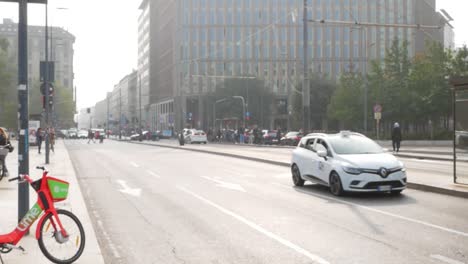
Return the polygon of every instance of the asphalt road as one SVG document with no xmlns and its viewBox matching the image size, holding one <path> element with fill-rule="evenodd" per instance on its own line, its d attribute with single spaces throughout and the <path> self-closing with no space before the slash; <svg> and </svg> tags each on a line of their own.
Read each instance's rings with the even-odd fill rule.
<svg viewBox="0 0 468 264">
<path fill-rule="evenodd" d="M 107 141 L 103 144 L 88 144 L 84 141 L 67 141 L 67 147 L 71 157 L 107 263 L 364 263 L 447 263 L 451 264 L 468 263 L 468 204 L 466 199 L 458 198 L 413 190 L 407 190 L 399 197 L 382 194 L 352 195 L 342 198 L 336 198 L 330 195 L 327 189 L 311 184 L 301 188 L 292 187 L 289 170 L 283 167 L 207 154 L 149 146 Z"/>
</svg>

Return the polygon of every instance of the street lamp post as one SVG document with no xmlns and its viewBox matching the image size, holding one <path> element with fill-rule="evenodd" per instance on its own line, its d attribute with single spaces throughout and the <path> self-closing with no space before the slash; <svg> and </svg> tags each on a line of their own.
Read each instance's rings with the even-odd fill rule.
<svg viewBox="0 0 468 264">
<path fill-rule="evenodd" d="M 243 107 L 243 126 L 245 129 L 245 118 L 246 106 L 244 97 L 240 96 L 233 96 L 232 98 L 236 99 L 240 99 L 242 103 Z"/>
<path fill-rule="evenodd" d="M 214 105 L 213 106 L 213 129 L 217 128 L 216 127 L 216 106 L 217 104 L 228 100 L 225 98 L 223 99 L 222 99 L 215 101 Z"/>
</svg>

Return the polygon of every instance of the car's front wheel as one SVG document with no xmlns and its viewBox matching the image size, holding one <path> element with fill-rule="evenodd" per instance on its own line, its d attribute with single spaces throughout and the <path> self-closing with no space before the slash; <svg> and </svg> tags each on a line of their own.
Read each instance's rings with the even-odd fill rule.
<svg viewBox="0 0 468 264">
<path fill-rule="evenodd" d="M 305 182 L 301 177 L 301 175 L 299 169 L 296 164 L 294 164 L 291 169 L 292 173 L 292 178 L 294 185 L 299 187 L 303 186 Z"/>
<path fill-rule="evenodd" d="M 344 193 L 342 184 L 341 180 L 339 176 L 336 172 L 332 172 L 330 176 L 330 182 L 329 180 L 330 187 L 330 191 L 333 195 L 338 196 L 342 196 Z"/>
</svg>

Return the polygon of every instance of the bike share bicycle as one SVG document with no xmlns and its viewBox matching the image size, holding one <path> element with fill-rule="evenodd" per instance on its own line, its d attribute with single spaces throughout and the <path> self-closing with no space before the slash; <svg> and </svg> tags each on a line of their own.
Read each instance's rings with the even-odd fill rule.
<svg viewBox="0 0 468 264">
<path fill-rule="evenodd" d="M 82 255 L 85 245 L 85 235 L 83 227 L 79 219 L 72 212 L 62 209 L 56 209 L 54 203 L 67 199 L 69 187 L 69 183 L 49 176 L 46 167 L 36 167 L 43 171 L 42 178 L 34 181 L 27 175 L 23 175 L 9 180 L 10 182 L 16 180 L 28 182 L 38 195 L 37 202 L 27 213 L 12 232 L 8 234 L 0 234 L 0 258 L 0 263 L 4 264 L 1 255 L 9 253 L 14 249 L 25 251 L 22 247 L 17 245 L 27 232 L 35 221 L 39 219 L 36 230 L 35 236 L 38 241 L 39 246 L 44 256 L 54 263 L 62 264 L 75 262 Z"/>
</svg>

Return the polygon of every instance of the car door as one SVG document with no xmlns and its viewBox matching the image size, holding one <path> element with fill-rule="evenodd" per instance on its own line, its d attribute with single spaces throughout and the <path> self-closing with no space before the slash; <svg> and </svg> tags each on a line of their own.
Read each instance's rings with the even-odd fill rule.
<svg viewBox="0 0 468 264">
<path fill-rule="evenodd" d="M 315 150 L 316 152 L 321 151 L 325 151 L 327 152 L 327 156 L 326 158 L 320 157 L 317 155 L 317 161 L 314 167 L 314 176 L 318 178 L 321 181 L 327 184 L 329 183 L 329 176 L 332 169 L 332 164 L 333 156 L 328 144 L 325 139 L 317 139 L 315 143 Z"/>
<path fill-rule="evenodd" d="M 311 159 L 311 155 L 313 146 L 315 139 L 316 138 L 304 138 L 306 139 L 302 139 L 301 143 L 299 145 L 294 151 L 295 158 L 294 162 L 296 163 L 299 168 L 301 175 L 310 175 Z"/>
</svg>

